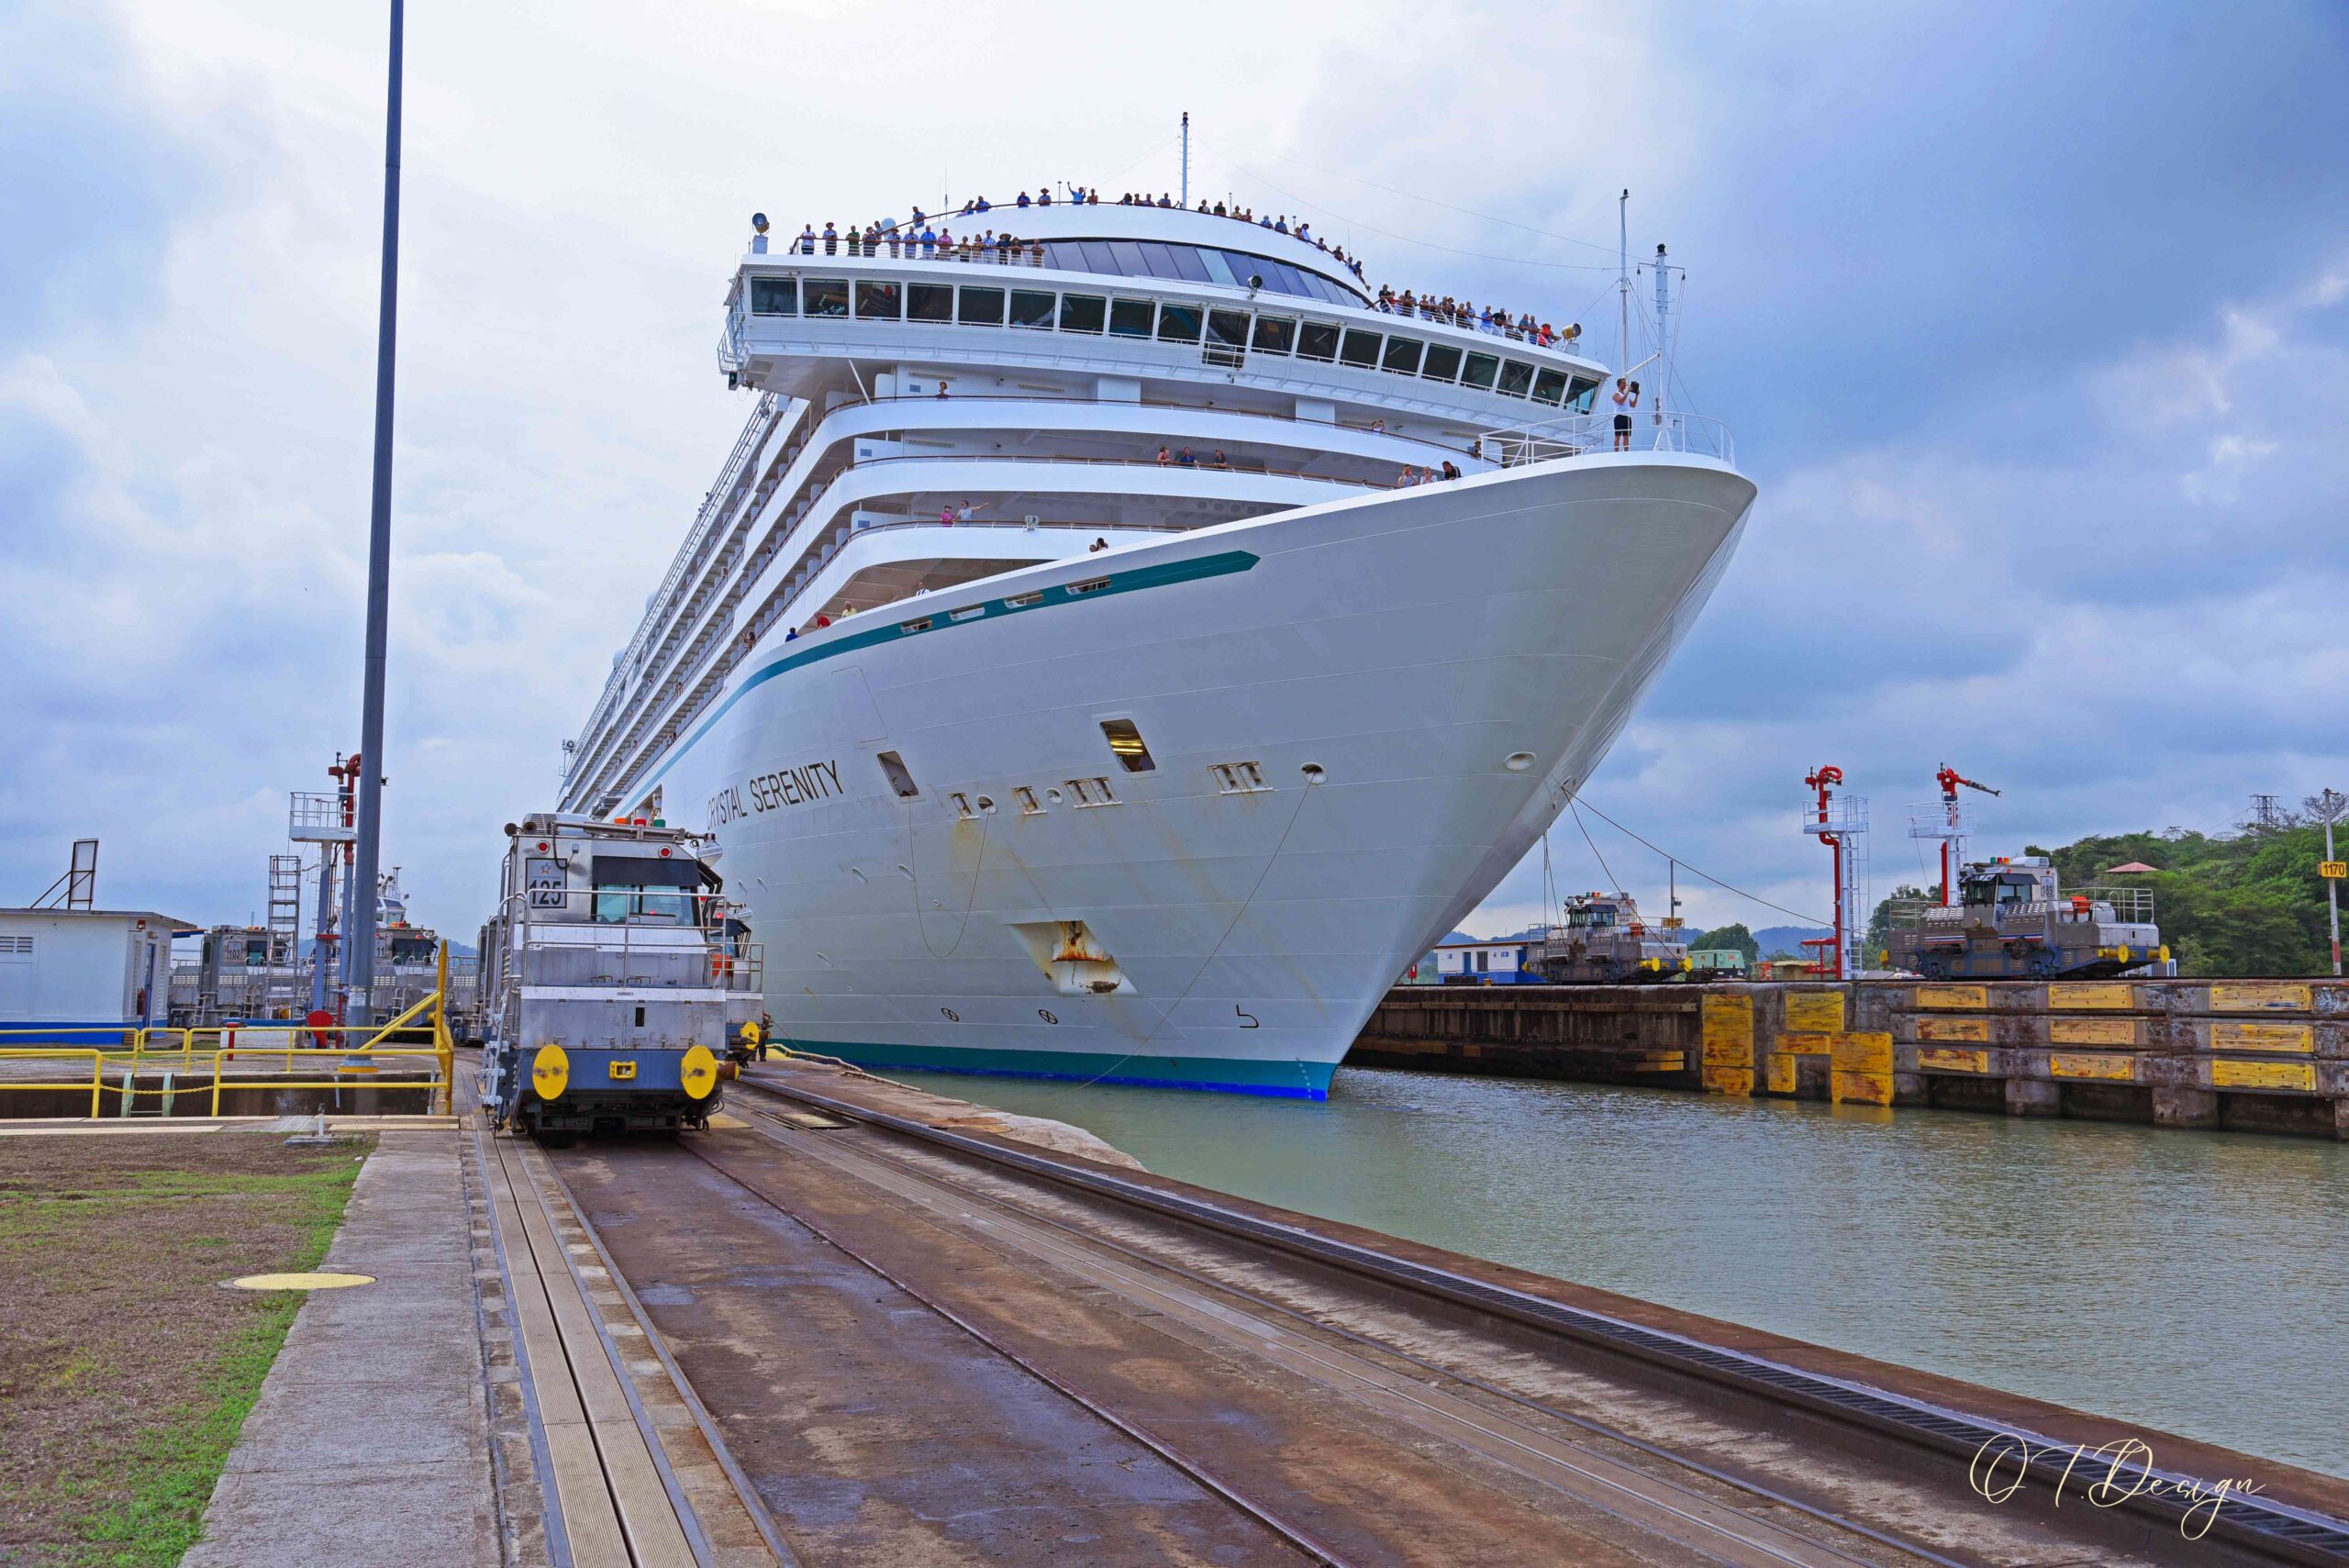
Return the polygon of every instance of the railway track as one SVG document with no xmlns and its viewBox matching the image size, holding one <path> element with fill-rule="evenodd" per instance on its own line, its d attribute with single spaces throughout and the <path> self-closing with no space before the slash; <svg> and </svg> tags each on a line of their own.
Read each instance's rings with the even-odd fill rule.
<svg viewBox="0 0 2349 1568">
<path fill-rule="evenodd" d="M 1967 1418 L 1731 1351 L 1509 1293 L 1504 1288 L 1079 1163 L 908 1121 L 803 1087 L 742 1083 L 728 1098 L 739 1129 L 671 1146 L 573 1150 L 547 1164 L 599 1256 L 652 1303 L 640 1315 L 718 1414 L 700 1413 L 718 1452 L 729 1432 L 746 1455 L 737 1487 L 806 1561 L 1484 1562 L 1951 1565 L 2345 1561 L 2321 1518 L 2287 1510 L 2189 1543 L 2155 1512 L 2138 1529 L 2061 1530 L 1965 1496 L 1963 1458 L 1935 1487 L 1913 1466 L 1870 1470 L 1865 1447 L 1947 1453 L 1968 1437 Z M 853 1473 L 858 1504 L 843 1524 L 841 1481 Z M 1833 1426 L 1847 1440 L 1813 1450 L 1804 1440 Z M 1774 1452 L 1745 1463 L 1738 1430 Z M 1086 1477 L 1114 1473 L 1106 1509 Z M 653 1240 L 647 1219 L 691 1214 Z M 807 1339 L 819 1319 L 832 1354 Z"/>
</svg>

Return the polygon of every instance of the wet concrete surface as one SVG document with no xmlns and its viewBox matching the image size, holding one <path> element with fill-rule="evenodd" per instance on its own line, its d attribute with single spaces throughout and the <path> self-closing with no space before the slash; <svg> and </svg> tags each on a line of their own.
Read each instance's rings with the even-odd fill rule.
<svg viewBox="0 0 2349 1568">
<path fill-rule="evenodd" d="M 810 1563 L 1070 1562 L 1294 1563 L 1296 1551 L 1133 1440 L 1089 1414 L 679 1147 L 647 1144 L 584 1150 L 562 1156 L 562 1173 L 718 1424 L 729 1449 L 800 1554 Z"/>
</svg>

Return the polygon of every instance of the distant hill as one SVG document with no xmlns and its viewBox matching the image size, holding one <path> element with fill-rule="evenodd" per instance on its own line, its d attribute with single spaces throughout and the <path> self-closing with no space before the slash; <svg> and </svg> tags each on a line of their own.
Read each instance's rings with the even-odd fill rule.
<svg viewBox="0 0 2349 1568">
<path fill-rule="evenodd" d="M 1830 938 L 1834 934 L 1830 928 L 1814 928 L 1792 925 L 1760 928 L 1753 933 L 1762 956 L 1765 958 L 1781 952 L 1798 957 L 1807 956 L 1800 945 L 1803 940 Z"/>
</svg>

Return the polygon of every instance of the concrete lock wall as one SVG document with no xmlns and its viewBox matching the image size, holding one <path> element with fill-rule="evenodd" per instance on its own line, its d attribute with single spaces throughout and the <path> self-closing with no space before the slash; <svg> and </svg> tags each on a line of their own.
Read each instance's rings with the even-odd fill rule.
<svg viewBox="0 0 2349 1568">
<path fill-rule="evenodd" d="M 1794 1097 L 1889 1107 L 1920 1106 L 2349 1138 L 2349 984 L 2339 981 L 2165 981 L 1712 984 L 1640 986 L 1398 986 L 1375 1013 L 1347 1060 L 1357 1064 L 1653 1084 L 1736 1096 Z"/>
</svg>

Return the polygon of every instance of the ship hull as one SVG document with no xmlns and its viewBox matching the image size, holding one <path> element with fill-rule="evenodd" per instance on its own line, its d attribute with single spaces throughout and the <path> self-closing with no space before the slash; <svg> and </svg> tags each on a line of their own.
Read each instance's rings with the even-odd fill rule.
<svg viewBox="0 0 2349 1568">
<path fill-rule="evenodd" d="M 1403 969 L 1468 913 L 1539 837 L 1599 760 L 1693 619 L 1732 550 L 1754 492 L 1734 471 L 1697 458 L 1598 455 L 1303 509 L 1012 573 L 887 606 L 789 642 L 769 639 L 651 776 L 670 822 L 708 822 L 730 896 L 748 906 L 776 1042 L 869 1065 L 1176 1085 L 1319 1098 L 1369 1013 Z M 1128 772 L 1104 729 L 1131 724 L 1153 765 Z"/>
</svg>

